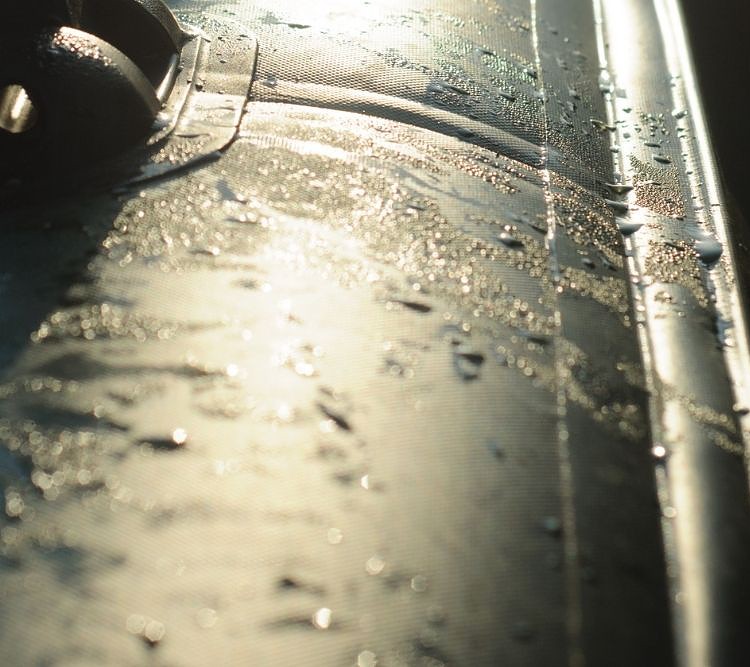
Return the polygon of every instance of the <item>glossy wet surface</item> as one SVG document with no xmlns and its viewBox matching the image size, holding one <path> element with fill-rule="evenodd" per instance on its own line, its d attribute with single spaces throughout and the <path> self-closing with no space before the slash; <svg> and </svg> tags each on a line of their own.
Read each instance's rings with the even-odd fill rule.
<svg viewBox="0 0 750 667">
<path fill-rule="evenodd" d="M 172 3 L 208 39 L 180 122 L 165 145 L 113 190 L 19 207 L 4 215 L 0 301 L 14 323 L 0 338 L 0 481 L 6 506 L 0 536 L 0 656 L 18 665 L 399 665 L 435 667 L 442 665 L 669 664 L 673 657 L 671 600 L 684 592 L 673 526 L 696 501 L 670 486 L 671 462 L 701 459 L 727 491 L 698 484 L 720 512 L 734 502 L 738 545 L 744 542 L 742 435 L 724 356 L 735 334 L 721 290 L 732 269 L 724 246 L 696 207 L 677 136 L 690 138 L 690 114 L 662 112 L 667 102 L 630 101 L 620 86 L 634 71 L 603 67 L 592 33 L 596 4 L 543 2 L 374 4 L 318 6 Z M 253 59 L 256 38 L 259 56 L 250 98 L 240 122 L 243 79 L 234 65 Z M 732 582 L 739 550 L 715 570 Z M 228 34 L 247 40 L 225 52 Z M 227 59 L 233 76 L 215 74 Z"/>
</svg>

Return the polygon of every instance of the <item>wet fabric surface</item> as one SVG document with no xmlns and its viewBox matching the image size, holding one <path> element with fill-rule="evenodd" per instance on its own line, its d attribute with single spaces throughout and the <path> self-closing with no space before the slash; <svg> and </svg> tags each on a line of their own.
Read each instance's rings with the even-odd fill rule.
<svg viewBox="0 0 750 667">
<path fill-rule="evenodd" d="M 729 349 L 744 345 L 721 290 L 733 266 L 716 236 L 691 237 L 711 224 L 692 202 L 699 192 L 680 156 L 693 121 L 617 61 L 602 63 L 595 32 L 597 4 L 541 2 L 322 5 L 172 2 L 181 19 L 205 32 L 206 46 L 181 123 L 152 163 L 176 166 L 111 190 L 6 209 L 2 223 L 0 303 L 8 323 L 0 340 L 0 480 L 6 507 L 0 530 L 0 654 L 7 665 L 411 665 L 667 665 L 684 652 L 684 624 L 699 623 L 673 603 L 690 585 L 684 553 L 706 566 L 711 612 L 724 619 L 736 610 L 747 534 L 742 429 Z M 252 36 L 239 48 L 258 49 L 252 87 L 242 119 L 232 126 L 243 77 L 221 82 L 226 36 Z M 213 124 L 235 132 L 218 153 L 200 154 Z M 706 563 L 707 546 L 691 542 L 694 522 L 720 547 Z M 644 31 L 642 46 L 664 56 L 662 42 Z M 734 340 L 716 340 L 717 321 Z M 700 483 L 678 485 L 684 470 Z M 719 516 L 733 534 L 711 528 Z M 701 514 L 686 511 L 710 497 Z"/>
</svg>

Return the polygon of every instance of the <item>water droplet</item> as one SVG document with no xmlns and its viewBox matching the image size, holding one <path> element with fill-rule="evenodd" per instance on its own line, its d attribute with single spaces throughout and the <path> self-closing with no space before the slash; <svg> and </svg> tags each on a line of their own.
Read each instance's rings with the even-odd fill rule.
<svg viewBox="0 0 750 667">
<path fill-rule="evenodd" d="M 470 381 L 478 379 L 480 368 L 485 359 L 484 354 L 475 350 L 469 345 L 463 343 L 455 346 L 453 351 L 454 353 L 454 366 L 460 378 L 465 381 Z"/>
<path fill-rule="evenodd" d="M 330 628 L 332 620 L 332 610 L 324 607 L 319 609 L 313 614 L 312 621 L 313 625 L 318 629 L 322 630 L 326 630 Z"/>
<path fill-rule="evenodd" d="M 176 450 L 186 445 L 188 440 L 188 432 L 183 428 L 177 428 L 167 437 L 146 438 L 139 441 L 142 446 L 153 449 L 164 450 Z"/>
<path fill-rule="evenodd" d="M 614 194 L 620 196 L 624 195 L 632 191 L 635 188 L 631 185 L 620 183 L 605 183 L 605 187 L 609 190 Z"/>
<path fill-rule="evenodd" d="M 666 457 L 667 452 L 666 448 L 662 445 L 655 445 L 652 449 L 652 454 L 655 458 L 662 459 Z"/>
<path fill-rule="evenodd" d="M 410 584 L 411 589 L 415 592 L 421 593 L 427 591 L 427 579 L 422 575 L 417 575 L 412 578 Z"/>
<path fill-rule="evenodd" d="M 146 624 L 146 620 L 144 616 L 136 614 L 131 614 L 128 618 L 126 622 L 126 627 L 128 631 L 133 634 L 140 634 L 145 628 Z"/>
<path fill-rule="evenodd" d="M 446 88 L 451 92 L 459 95 L 466 96 L 470 95 L 469 91 L 454 85 L 446 84 Z"/>
<path fill-rule="evenodd" d="M 622 214 L 626 213 L 630 210 L 630 206 L 627 203 L 609 199 L 604 199 L 605 203 L 616 213 Z"/>
<path fill-rule="evenodd" d="M 442 94 L 451 93 L 463 96 L 468 96 L 471 94 L 464 89 L 446 82 L 440 81 L 433 81 L 428 84 L 427 89 L 428 92 L 436 94 Z"/>
<path fill-rule="evenodd" d="M 608 131 L 613 132 L 617 130 L 614 126 L 610 125 L 604 121 L 595 118 L 591 118 L 590 121 L 591 125 L 598 131 Z"/>
<path fill-rule="evenodd" d="M 505 454 L 505 450 L 499 442 L 495 440 L 488 440 L 487 443 L 487 447 L 491 454 L 497 458 L 502 458 Z"/>
<path fill-rule="evenodd" d="M 419 313 L 428 313 L 432 311 L 432 307 L 426 304 L 420 302 L 396 299 L 392 301 L 401 305 L 407 308 L 415 311 Z"/>
<path fill-rule="evenodd" d="M 265 87 L 275 88 L 278 84 L 278 77 L 272 74 L 268 74 L 262 82 Z"/>
<path fill-rule="evenodd" d="M 151 647 L 154 647 L 162 641 L 166 632 L 164 624 L 154 619 L 149 619 L 144 616 L 138 614 L 134 614 L 128 617 L 126 624 L 127 629 L 130 633 L 138 636 Z"/>
<path fill-rule="evenodd" d="M 298 375 L 302 377 L 312 377 L 316 374 L 316 370 L 314 366 L 308 362 L 303 361 L 299 361 L 294 364 L 294 372 Z"/>
<path fill-rule="evenodd" d="M 695 242 L 695 249 L 699 256 L 702 262 L 709 265 L 715 263 L 721 257 L 723 250 L 722 245 L 717 240 L 707 237 Z"/>
<path fill-rule="evenodd" d="M 17 492 L 9 491 L 6 494 L 5 511 L 8 517 L 13 518 L 19 518 L 23 513 L 25 508 L 25 504 L 21 496 Z"/>
<path fill-rule="evenodd" d="M 287 404 L 281 404 L 276 410 L 275 414 L 278 419 L 283 422 L 290 422 L 294 420 L 295 414 L 294 408 Z"/>
<path fill-rule="evenodd" d="M 543 519 L 542 525 L 545 531 L 549 534 L 555 537 L 559 537 L 562 533 L 562 524 L 561 520 L 557 517 L 553 516 L 548 516 Z"/>
<path fill-rule="evenodd" d="M 322 403 L 318 403 L 318 408 L 326 417 L 332 421 L 341 429 L 348 431 L 352 431 L 352 427 L 349 421 L 341 414 L 335 411 Z"/>
<path fill-rule="evenodd" d="M 173 431 L 172 436 L 172 440 L 176 445 L 180 446 L 185 445 L 188 439 L 188 435 L 187 431 L 183 428 L 178 428 Z"/>
<path fill-rule="evenodd" d="M 302 586 L 295 580 L 290 577 L 283 577 L 278 583 L 278 587 L 283 590 L 298 589 Z"/>
<path fill-rule="evenodd" d="M 677 109 L 673 110 L 672 115 L 675 119 L 679 120 L 685 118 L 688 114 L 687 110 L 681 109 Z"/>
<path fill-rule="evenodd" d="M 671 164 L 672 162 L 671 158 L 668 157 L 663 155 L 654 155 L 653 158 L 656 162 L 663 164 Z"/>
<path fill-rule="evenodd" d="M 383 572 L 386 564 L 385 560 L 379 555 L 375 554 L 368 559 L 365 565 L 366 572 L 371 575 L 374 576 L 378 575 Z"/>
<path fill-rule="evenodd" d="M 621 234 L 625 236 L 629 236 L 638 231 L 642 227 L 642 223 L 629 221 L 619 218 L 615 221 Z"/>
<path fill-rule="evenodd" d="M 497 237 L 506 247 L 512 248 L 519 248 L 525 246 L 522 240 L 516 238 L 506 231 L 499 233 Z"/>
</svg>

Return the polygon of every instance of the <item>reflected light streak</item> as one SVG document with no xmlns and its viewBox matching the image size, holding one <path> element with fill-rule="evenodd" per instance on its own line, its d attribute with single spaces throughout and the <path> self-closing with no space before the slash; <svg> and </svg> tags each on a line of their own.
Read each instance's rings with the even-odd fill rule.
<svg viewBox="0 0 750 667">
<path fill-rule="evenodd" d="M 635 41 L 640 33 L 637 3 L 625 2 L 621 0 L 603 0 L 594 2 L 596 21 L 598 25 L 605 24 L 606 45 L 600 41 L 598 45 L 600 65 L 604 69 L 610 66 L 610 60 L 616 64 L 617 82 L 621 87 L 626 87 L 628 82 L 633 82 L 642 74 L 643 60 L 642 53 Z M 604 5 L 606 18 L 601 10 Z"/>
<path fill-rule="evenodd" d="M 674 2 L 657 0 L 655 7 L 646 9 L 620 0 L 597 0 L 594 4 L 604 9 L 608 62 L 616 76 L 617 87 L 632 99 L 613 97 L 612 102 L 617 119 L 629 119 L 624 105 L 640 108 L 644 91 L 653 88 L 653 71 L 665 71 L 682 78 L 665 95 L 663 112 L 686 119 L 697 144 L 697 155 L 692 145 L 687 161 L 697 165 L 689 184 L 697 206 L 705 191 L 696 174 L 704 175 L 710 201 L 717 201 L 717 189 L 698 97 L 680 17 Z M 711 663 L 711 650 L 709 593 L 705 559 L 707 547 L 704 536 L 709 534 L 696 465 L 695 447 L 699 446 L 687 426 L 686 409 L 675 396 L 656 409 L 662 413 L 655 425 L 657 434 L 661 429 L 669 446 L 669 487 L 660 493 L 667 556 L 670 569 L 675 567 L 673 589 L 678 636 L 685 637 L 682 659 L 686 665 L 697 666 Z M 658 286 L 644 290 L 650 349 L 658 352 L 651 354 L 647 348 L 644 356 L 650 356 L 658 382 L 670 386 L 680 386 L 683 375 L 680 356 L 670 343 L 681 338 L 683 323 L 670 317 L 660 319 L 660 308 L 655 296 Z M 631 210 L 631 220 L 643 224 L 643 229 L 631 237 L 635 267 L 649 254 L 649 240 L 661 238 L 660 233 L 651 233 L 648 223 L 653 219 L 649 210 Z M 619 139 L 623 155 L 639 154 L 638 137 L 625 137 L 621 127 Z M 633 42 L 638 35 L 648 35 L 656 33 L 660 36 L 661 44 L 640 45 Z M 719 238 L 725 248 L 729 247 L 722 236 L 724 223 L 718 208 L 712 214 Z M 658 444 L 652 452 L 656 458 L 665 459 L 667 448 Z M 628 181 L 633 180 L 632 168 L 624 161 L 621 171 Z M 721 300 L 723 285 L 714 285 Z"/>
</svg>

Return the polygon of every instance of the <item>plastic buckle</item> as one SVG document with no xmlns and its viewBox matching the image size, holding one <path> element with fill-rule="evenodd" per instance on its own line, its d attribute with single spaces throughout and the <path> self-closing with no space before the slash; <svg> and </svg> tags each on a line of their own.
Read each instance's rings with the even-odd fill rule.
<svg viewBox="0 0 750 667">
<path fill-rule="evenodd" d="M 63 163 L 67 165 L 114 153 L 146 136 L 174 84 L 179 56 L 186 37 L 172 13 L 161 0 L 5 0 L 3 27 L 0 31 L 0 154 L 3 158 L 0 174 L 7 177 L 33 168 L 44 169 Z"/>
</svg>

